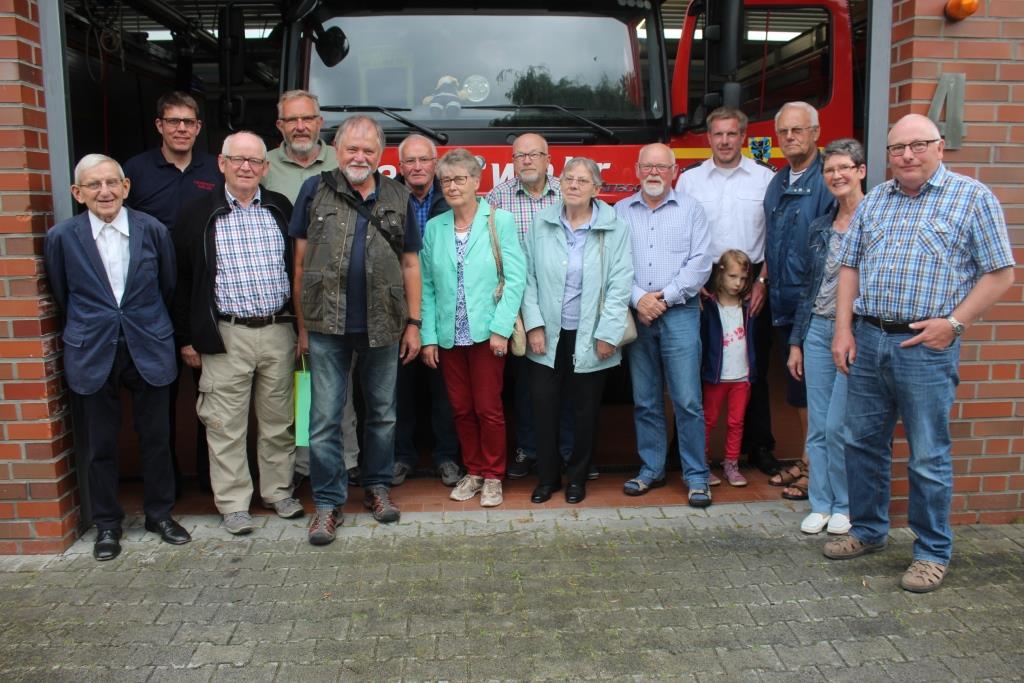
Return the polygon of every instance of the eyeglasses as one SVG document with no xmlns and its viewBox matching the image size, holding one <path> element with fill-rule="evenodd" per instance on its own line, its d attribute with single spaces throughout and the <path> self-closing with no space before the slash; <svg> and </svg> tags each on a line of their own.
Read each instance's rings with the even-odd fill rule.
<svg viewBox="0 0 1024 683">
<path fill-rule="evenodd" d="M 890 157 L 898 157 L 903 155 L 908 147 L 913 153 L 918 154 L 923 153 L 931 143 L 935 143 L 940 141 L 940 139 L 933 139 L 929 140 L 919 140 L 904 144 L 898 144 L 888 145 L 886 149 Z"/>
<path fill-rule="evenodd" d="M 246 163 L 248 163 L 252 169 L 257 170 L 263 167 L 267 163 L 267 159 L 239 156 L 223 155 L 223 158 L 234 168 L 241 168 Z"/>
<path fill-rule="evenodd" d="M 560 181 L 567 186 L 573 185 L 577 185 L 584 188 L 594 183 L 591 179 L 567 176 Z"/>
<path fill-rule="evenodd" d="M 446 187 L 452 185 L 463 187 L 467 182 L 470 176 L 464 175 L 457 176 L 449 177 L 439 179 L 442 187 Z"/>
<path fill-rule="evenodd" d="M 419 165 L 424 166 L 436 160 L 436 157 L 417 157 L 413 158 L 409 158 L 401 160 L 402 165 L 410 166 Z"/>
<path fill-rule="evenodd" d="M 125 180 L 123 179 L 111 178 L 113 179 L 108 179 L 91 181 L 87 183 L 77 184 L 77 187 L 86 189 L 93 192 L 98 191 L 102 188 L 108 188 L 112 189 L 123 186 Z"/>
<path fill-rule="evenodd" d="M 173 129 L 176 129 L 183 124 L 188 130 L 196 127 L 198 120 L 194 118 L 163 117 L 161 118 L 162 122 Z"/>
<path fill-rule="evenodd" d="M 827 167 L 823 169 L 823 175 L 835 175 L 845 173 L 851 170 L 858 168 L 858 165 L 848 164 L 844 164 L 833 167 Z"/>
<path fill-rule="evenodd" d="M 547 152 L 519 152 L 512 155 L 514 160 L 521 161 L 528 158 L 532 161 L 535 161 L 542 157 L 548 156 Z"/>
<path fill-rule="evenodd" d="M 283 122 L 285 125 L 292 126 L 296 125 L 300 121 L 306 125 L 310 125 L 317 121 L 320 117 L 320 115 L 308 115 L 304 116 L 297 116 L 281 118 L 279 120 Z"/>
<path fill-rule="evenodd" d="M 637 168 L 643 173 L 649 173 L 653 170 L 656 170 L 659 174 L 667 172 L 676 167 L 675 164 L 662 164 L 638 163 Z"/>
<path fill-rule="evenodd" d="M 791 134 L 796 137 L 800 137 L 809 132 L 818 129 L 818 126 L 812 126 L 808 127 L 801 127 L 783 128 L 777 129 L 777 134 L 779 138 L 783 138 L 787 137 Z"/>
</svg>

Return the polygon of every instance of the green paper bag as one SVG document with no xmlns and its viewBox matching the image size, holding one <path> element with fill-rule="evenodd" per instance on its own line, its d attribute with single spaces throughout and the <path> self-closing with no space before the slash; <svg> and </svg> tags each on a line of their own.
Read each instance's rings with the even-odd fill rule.
<svg viewBox="0 0 1024 683">
<path fill-rule="evenodd" d="M 309 447 L 309 422 L 311 394 L 310 374 L 306 366 L 305 356 L 302 356 L 302 369 L 294 372 L 295 445 L 302 447 Z"/>
</svg>

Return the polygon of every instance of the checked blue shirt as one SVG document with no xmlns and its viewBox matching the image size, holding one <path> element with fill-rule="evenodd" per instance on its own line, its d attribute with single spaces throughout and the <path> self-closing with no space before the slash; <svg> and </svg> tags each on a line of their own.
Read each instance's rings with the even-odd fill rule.
<svg viewBox="0 0 1024 683">
<path fill-rule="evenodd" d="M 909 322 L 949 316 L 984 273 L 1015 265 L 1002 210 L 996 198 L 989 189 L 974 179 L 952 172 L 941 164 L 916 197 L 907 196 L 893 179 L 874 188 L 859 206 L 839 256 L 841 264 L 859 269 L 859 295 L 854 304 L 855 313 L 898 322 Z"/>
<path fill-rule="evenodd" d="M 262 207 L 259 188 L 249 207 L 244 207 L 224 188 L 231 212 L 216 219 L 215 243 L 217 258 L 214 293 L 218 311 L 223 314 L 244 317 L 260 317 L 274 314 L 281 310 L 290 295 L 290 286 L 284 261 L 284 236 L 270 211 Z"/>
</svg>

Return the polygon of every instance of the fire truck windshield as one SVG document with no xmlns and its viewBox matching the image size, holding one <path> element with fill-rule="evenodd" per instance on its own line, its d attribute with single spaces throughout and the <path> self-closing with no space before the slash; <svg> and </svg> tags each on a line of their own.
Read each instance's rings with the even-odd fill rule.
<svg viewBox="0 0 1024 683">
<path fill-rule="evenodd" d="M 499 133 L 502 129 L 535 128 L 580 132 L 596 140 L 617 142 L 613 128 L 640 129 L 665 125 L 666 93 L 661 40 L 655 39 L 659 24 L 657 3 L 635 2 L 636 7 L 623 7 L 623 3 L 609 3 L 609 12 L 552 12 L 541 10 L 493 9 L 495 2 L 485 11 L 465 9 L 438 14 L 406 9 L 402 12 L 342 15 L 325 22 L 325 27 L 339 26 L 348 37 L 349 53 L 337 66 L 328 68 L 312 50 L 310 54 L 309 88 L 318 94 L 329 127 L 345 115 L 329 111 L 332 106 L 366 112 L 379 121 L 386 131 L 405 132 L 410 128 L 400 120 L 451 133 L 454 143 L 472 131 Z M 401 116 L 388 116 L 381 108 Z"/>
</svg>

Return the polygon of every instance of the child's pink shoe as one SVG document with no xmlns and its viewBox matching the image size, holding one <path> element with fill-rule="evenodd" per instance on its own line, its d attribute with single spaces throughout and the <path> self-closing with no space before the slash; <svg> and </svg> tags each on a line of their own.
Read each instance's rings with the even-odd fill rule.
<svg viewBox="0 0 1024 683">
<path fill-rule="evenodd" d="M 744 476 L 740 473 L 737 461 L 726 460 L 723 464 L 723 469 L 726 479 L 732 486 L 739 487 L 746 486 L 748 483 Z"/>
</svg>

